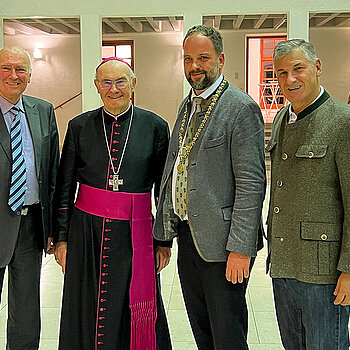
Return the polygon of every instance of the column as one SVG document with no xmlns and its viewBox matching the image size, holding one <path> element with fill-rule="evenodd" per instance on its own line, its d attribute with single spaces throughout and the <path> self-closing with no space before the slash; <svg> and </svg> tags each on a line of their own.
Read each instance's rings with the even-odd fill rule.
<svg viewBox="0 0 350 350">
<path fill-rule="evenodd" d="M 0 48 L 3 48 L 4 46 L 4 37 L 3 22 L 3 17 L 0 17 Z"/>
<path fill-rule="evenodd" d="M 100 62 L 102 57 L 102 25 L 100 15 L 82 15 L 80 18 L 81 42 L 81 58 L 82 80 L 82 110 L 85 111 L 97 108 L 98 106 L 103 105 L 101 101 L 94 84 L 95 70 L 97 66 Z"/>
<path fill-rule="evenodd" d="M 305 40 L 308 41 L 309 39 L 309 11 L 305 9 L 294 9 L 296 10 L 291 10 L 288 16 L 287 27 L 288 35 L 288 39 L 296 38 L 300 38 Z"/>
</svg>

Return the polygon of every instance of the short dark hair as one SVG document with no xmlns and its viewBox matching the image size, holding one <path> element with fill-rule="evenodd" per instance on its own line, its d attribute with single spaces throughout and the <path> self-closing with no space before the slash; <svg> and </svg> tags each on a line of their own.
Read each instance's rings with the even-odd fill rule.
<svg viewBox="0 0 350 350">
<path fill-rule="evenodd" d="M 290 39 L 288 40 L 279 42 L 276 46 L 274 50 L 274 54 L 273 56 L 274 62 L 278 59 L 283 57 L 290 53 L 290 52 L 294 50 L 299 49 L 303 52 L 305 58 L 314 66 L 315 66 L 317 59 L 318 59 L 313 45 L 311 42 L 308 42 L 303 39 Z"/>
<path fill-rule="evenodd" d="M 198 34 L 205 36 L 206 36 L 212 41 L 215 51 L 218 57 L 223 51 L 223 40 L 221 35 L 220 32 L 215 29 L 214 28 L 203 25 L 197 25 L 192 27 L 187 31 L 187 32 L 184 38 L 183 43 L 184 44 L 187 38 L 193 35 Z"/>
</svg>

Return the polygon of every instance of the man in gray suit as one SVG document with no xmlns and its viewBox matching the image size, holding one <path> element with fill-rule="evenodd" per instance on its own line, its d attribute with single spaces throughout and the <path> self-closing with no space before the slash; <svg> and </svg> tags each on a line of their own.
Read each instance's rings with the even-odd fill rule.
<svg viewBox="0 0 350 350">
<path fill-rule="evenodd" d="M 155 237 L 160 240 L 172 240 L 175 236 L 179 237 L 178 269 L 184 298 L 190 322 L 198 348 L 203 350 L 216 349 L 224 350 L 247 349 L 247 309 L 245 295 L 249 273 L 258 249 L 262 248 L 261 213 L 265 189 L 264 146 L 264 124 L 259 107 L 249 96 L 232 86 L 222 74 L 225 59 L 221 34 L 213 28 L 200 25 L 190 29 L 183 40 L 185 76 L 192 87 L 188 96 L 182 101 L 172 135 L 163 178 L 154 232 Z"/>
<path fill-rule="evenodd" d="M 53 106 L 47 102 L 36 98 L 22 95 L 29 82 L 31 74 L 31 65 L 28 53 L 17 47 L 0 49 L 0 212 L 0 296 L 3 283 L 5 270 L 8 266 L 8 301 L 7 350 L 31 350 L 38 349 L 40 336 L 40 273 L 42 261 L 42 250 L 52 253 L 51 242 L 52 200 L 55 184 L 59 154 L 58 145 L 58 135 Z"/>
<path fill-rule="evenodd" d="M 271 155 L 272 164 L 270 206 L 268 218 L 269 257 L 277 317 L 283 346 L 288 350 L 349 350 L 349 344 L 350 264 L 350 107 L 330 96 L 324 88 L 320 86 L 321 62 L 317 57 L 313 45 L 300 38 L 279 42 L 274 51 L 274 65 L 280 89 L 290 103 L 279 111 L 275 118 L 270 141 L 267 148 Z"/>
</svg>

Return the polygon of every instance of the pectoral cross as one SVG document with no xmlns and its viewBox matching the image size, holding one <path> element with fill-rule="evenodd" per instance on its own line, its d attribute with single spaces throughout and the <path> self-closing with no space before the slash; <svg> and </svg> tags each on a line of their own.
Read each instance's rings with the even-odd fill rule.
<svg viewBox="0 0 350 350">
<path fill-rule="evenodd" d="M 113 175 L 113 176 L 109 181 L 109 185 L 112 185 L 113 187 L 113 191 L 119 191 L 119 185 L 123 185 L 123 179 L 119 179 L 119 175 Z"/>
</svg>

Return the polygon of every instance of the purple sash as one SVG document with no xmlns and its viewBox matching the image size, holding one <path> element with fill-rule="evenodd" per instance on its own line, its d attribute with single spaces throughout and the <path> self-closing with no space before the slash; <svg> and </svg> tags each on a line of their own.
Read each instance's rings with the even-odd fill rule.
<svg viewBox="0 0 350 350">
<path fill-rule="evenodd" d="M 77 200 L 75 204 L 76 208 L 93 215 L 111 219 L 126 220 L 130 221 L 133 251 L 132 274 L 129 295 L 130 293 L 131 325 L 131 350 L 156 350 L 156 345 L 155 324 L 157 316 L 155 280 L 155 272 L 153 246 L 151 205 L 151 198 L 150 193 L 136 193 L 114 192 L 96 188 L 81 184 L 80 186 Z"/>
</svg>

